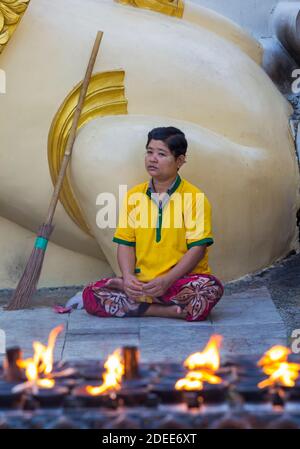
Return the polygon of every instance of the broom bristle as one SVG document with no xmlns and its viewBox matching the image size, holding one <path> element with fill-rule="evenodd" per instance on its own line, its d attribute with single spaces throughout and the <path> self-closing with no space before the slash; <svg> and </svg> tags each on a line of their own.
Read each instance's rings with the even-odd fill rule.
<svg viewBox="0 0 300 449">
<path fill-rule="evenodd" d="M 27 263 L 23 274 L 17 286 L 9 303 L 5 308 L 5 310 L 15 310 L 22 309 L 28 307 L 31 298 L 36 290 L 37 285 L 39 280 L 42 268 L 46 248 L 41 249 L 35 246 Z M 48 240 L 53 230 L 53 225 L 43 224 L 39 229 L 37 237 L 42 239 Z"/>
</svg>

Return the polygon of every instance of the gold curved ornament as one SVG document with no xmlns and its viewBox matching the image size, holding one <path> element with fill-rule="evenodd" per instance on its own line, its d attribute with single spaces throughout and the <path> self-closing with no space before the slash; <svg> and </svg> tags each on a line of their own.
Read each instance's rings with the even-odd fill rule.
<svg viewBox="0 0 300 449">
<path fill-rule="evenodd" d="M 17 27 L 29 4 L 30 0 L 0 0 L 0 54 L 1 54 L 14 32 Z"/>
<path fill-rule="evenodd" d="M 125 71 L 114 71 L 98 73 L 92 76 L 87 93 L 77 129 L 79 129 L 89 122 L 97 117 L 112 115 L 127 114 L 127 101 L 125 97 L 125 90 L 124 83 Z M 69 135 L 76 106 L 79 96 L 82 81 L 73 88 L 73 89 L 63 102 L 56 114 L 52 122 L 48 137 L 48 158 L 49 168 L 53 184 L 55 184 L 64 155 L 65 149 Z M 73 221 L 86 233 L 92 236 L 92 233 L 85 219 L 71 186 L 69 171 L 68 170 L 60 193 L 60 200 L 65 210 Z"/>
<path fill-rule="evenodd" d="M 176 16 L 174 17 L 182 18 L 184 10 L 184 0 L 114 0 L 118 3 L 135 7 L 144 9 L 148 9 L 154 11 L 171 16 Z"/>
</svg>

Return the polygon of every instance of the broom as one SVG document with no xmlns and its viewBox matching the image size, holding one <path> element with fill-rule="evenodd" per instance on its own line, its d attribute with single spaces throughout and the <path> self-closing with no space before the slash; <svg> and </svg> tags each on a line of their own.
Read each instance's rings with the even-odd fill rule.
<svg viewBox="0 0 300 449">
<path fill-rule="evenodd" d="M 40 276 L 45 253 L 49 238 L 54 228 L 52 222 L 61 189 L 66 171 L 72 152 L 73 146 L 75 141 L 77 128 L 83 105 L 95 62 L 103 34 L 100 30 L 97 34 L 86 72 L 83 83 L 81 87 L 79 99 L 75 111 L 71 129 L 68 139 L 63 160 L 55 186 L 51 201 L 49 207 L 46 220 L 40 227 L 38 231 L 36 241 L 30 257 L 25 268 L 24 272 L 10 301 L 5 308 L 7 310 L 15 310 L 25 308 L 29 305 L 30 300 L 36 289 Z"/>
</svg>

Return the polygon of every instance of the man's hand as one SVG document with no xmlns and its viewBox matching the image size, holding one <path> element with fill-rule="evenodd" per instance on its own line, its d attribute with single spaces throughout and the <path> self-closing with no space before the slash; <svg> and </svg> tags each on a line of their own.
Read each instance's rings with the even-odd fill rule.
<svg viewBox="0 0 300 449">
<path fill-rule="evenodd" d="M 129 274 L 124 277 L 123 287 L 126 294 L 130 299 L 136 300 L 143 296 L 142 287 L 143 287 L 143 283 L 136 278 L 137 277 L 131 274 Z"/>
<path fill-rule="evenodd" d="M 162 296 L 168 289 L 171 285 L 172 281 L 167 275 L 163 275 L 158 277 L 151 281 L 143 285 L 143 292 L 147 295 L 154 297 Z"/>
</svg>

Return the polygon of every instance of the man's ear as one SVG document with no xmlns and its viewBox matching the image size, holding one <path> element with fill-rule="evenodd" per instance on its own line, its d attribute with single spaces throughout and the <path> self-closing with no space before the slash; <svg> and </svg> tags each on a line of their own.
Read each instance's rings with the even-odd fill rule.
<svg viewBox="0 0 300 449">
<path fill-rule="evenodd" d="M 184 155 L 180 155 L 177 160 L 178 164 L 178 168 L 180 168 L 186 161 L 186 156 Z"/>
</svg>

